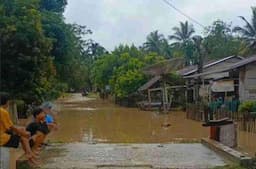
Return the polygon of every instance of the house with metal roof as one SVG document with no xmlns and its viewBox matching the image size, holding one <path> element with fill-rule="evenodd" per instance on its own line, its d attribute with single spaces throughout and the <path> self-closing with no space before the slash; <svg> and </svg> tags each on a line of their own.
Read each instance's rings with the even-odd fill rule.
<svg viewBox="0 0 256 169">
<path fill-rule="evenodd" d="M 196 86 L 199 78 L 199 95 L 205 99 L 209 101 L 211 100 L 213 95 L 210 95 L 213 93 L 211 87 L 213 82 L 219 81 L 219 84 L 221 80 L 226 81 L 221 83 L 221 85 L 230 85 L 225 89 L 219 87 L 214 91 L 216 92 L 214 96 L 217 97 L 223 97 L 226 95 L 232 96 L 237 94 L 236 93 L 238 92 L 238 88 L 233 86 L 238 86 L 238 81 L 237 79 L 238 75 L 230 74 L 226 72 L 223 72 L 211 73 L 204 76 L 200 76 L 200 74 L 203 74 L 207 72 L 212 72 L 224 69 L 241 61 L 244 59 L 243 57 L 234 55 L 235 56 L 229 56 L 218 60 L 206 62 L 203 66 L 203 73 L 198 73 L 197 65 L 186 67 L 177 71 L 177 75 L 178 74 L 182 76 L 186 79 L 186 83 L 187 91 L 186 89 L 187 102 L 193 103 L 196 99 L 197 88 Z M 215 86 L 219 86 L 220 85 L 215 85 Z M 229 87 L 232 86 L 232 88 Z M 229 81 L 226 80 L 228 79 Z"/>
<path fill-rule="evenodd" d="M 211 91 L 222 92 L 228 92 L 235 91 L 236 96 L 238 97 L 240 101 L 252 100 L 256 100 L 256 55 L 249 57 L 232 64 L 228 64 L 218 68 L 219 69 L 211 69 L 202 73 L 185 76 L 185 78 L 190 79 L 198 78 L 199 77 L 202 79 L 211 80 L 210 83 L 210 89 Z M 213 78 L 217 76 L 215 75 L 222 75 L 222 78 Z"/>
</svg>

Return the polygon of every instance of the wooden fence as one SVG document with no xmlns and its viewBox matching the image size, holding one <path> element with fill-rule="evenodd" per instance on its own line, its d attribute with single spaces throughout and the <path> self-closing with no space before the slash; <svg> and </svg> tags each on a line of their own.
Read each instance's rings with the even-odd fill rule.
<svg viewBox="0 0 256 169">
<path fill-rule="evenodd" d="M 229 118 L 237 122 L 240 130 L 250 132 L 256 133 L 256 113 L 246 113 L 232 112 L 227 110 L 226 108 L 222 107 L 218 109 L 216 109 L 216 111 L 211 114 L 208 110 L 199 105 L 191 104 L 187 106 L 186 111 L 186 115 L 188 119 L 190 119 L 198 121 L 205 121 L 208 119 L 216 120 L 228 117 Z"/>
</svg>

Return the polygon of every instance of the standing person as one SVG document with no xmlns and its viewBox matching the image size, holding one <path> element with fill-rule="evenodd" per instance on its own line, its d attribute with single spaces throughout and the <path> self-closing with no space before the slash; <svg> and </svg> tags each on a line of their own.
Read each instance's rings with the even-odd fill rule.
<svg viewBox="0 0 256 169">
<path fill-rule="evenodd" d="M 7 111 L 8 107 L 9 98 L 8 94 L 4 93 L 0 93 L 0 146 L 7 147 L 17 148 L 19 147 L 19 143 L 21 142 L 23 150 L 25 151 L 25 154 L 30 163 L 36 164 L 38 163 L 36 159 L 37 158 L 35 154 L 32 151 L 29 145 L 29 141 L 30 133 L 28 132 L 23 128 L 14 126 L 14 125 L 10 118 L 9 112 Z"/>
</svg>

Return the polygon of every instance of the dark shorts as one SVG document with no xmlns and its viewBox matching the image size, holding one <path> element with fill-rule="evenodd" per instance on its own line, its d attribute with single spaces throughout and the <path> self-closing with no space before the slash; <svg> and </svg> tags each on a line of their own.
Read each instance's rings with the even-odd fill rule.
<svg viewBox="0 0 256 169">
<path fill-rule="evenodd" d="M 9 140 L 4 146 L 4 147 L 8 147 L 17 148 L 19 147 L 20 138 L 21 137 L 15 134 L 11 134 L 11 136 Z"/>
<path fill-rule="evenodd" d="M 46 123 L 42 123 L 40 127 L 39 131 L 46 135 L 49 134 L 50 131 Z"/>
</svg>

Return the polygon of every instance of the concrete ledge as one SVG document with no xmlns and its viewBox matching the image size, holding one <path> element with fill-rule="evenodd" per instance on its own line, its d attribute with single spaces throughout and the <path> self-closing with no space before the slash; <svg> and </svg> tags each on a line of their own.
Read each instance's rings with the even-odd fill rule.
<svg viewBox="0 0 256 169">
<path fill-rule="evenodd" d="M 129 169 L 151 169 L 155 168 L 151 165 L 145 165 L 147 164 L 143 165 L 145 164 L 138 165 L 134 164 L 135 165 L 99 165 L 95 166 L 98 168 L 107 169 L 120 169 L 118 168 L 122 169 L 121 168 L 127 169 L 131 168 Z"/>
<path fill-rule="evenodd" d="M 238 163 L 243 166 L 247 166 L 251 164 L 252 164 L 252 158 L 246 155 L 223 144 L 214 140 L 208 138 L 205 138 L 201 139 L 202 144 L 206 146 L 211 149 L 220 154 L 225 158 L 232 161 Z"/>
<path fill-rule="evenodd" d="M 0 147 L 0 169 L 16 169 L 16 159 L 15 157 L 16 149 L 4 147 Z"/>
</svg>

